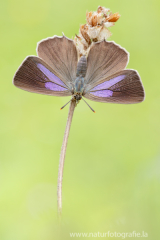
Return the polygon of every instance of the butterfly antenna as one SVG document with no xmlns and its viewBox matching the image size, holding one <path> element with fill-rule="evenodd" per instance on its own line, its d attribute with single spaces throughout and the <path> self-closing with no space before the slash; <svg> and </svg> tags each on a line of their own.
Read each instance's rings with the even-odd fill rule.
<svg viewBox="0 0 160 240">
<path fill-rule="evenodd" d="M 68 102 L 62 107 L 59 109 L 61 110 L 69 103 L 70 103 L 72 99 Z"/>
<path fill-rule="evenodd" d="M 95 112 L 87 102 L 82 98 L 83 100 L 94 113 L 95 113 Z"/>
</svg>

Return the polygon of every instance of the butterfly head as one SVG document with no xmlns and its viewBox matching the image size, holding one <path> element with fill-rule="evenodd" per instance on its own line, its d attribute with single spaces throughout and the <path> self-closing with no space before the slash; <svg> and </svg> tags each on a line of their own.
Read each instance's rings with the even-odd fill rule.
<svg viewBox="0 0 160 240">
<path fill-rule="evenodd" d="M 76 103 L 77 105 L 82 98 L 82 95 L 78 93 L 77 93 L 73 95 L 74 100 L 75 99 Z"/>
</svg>

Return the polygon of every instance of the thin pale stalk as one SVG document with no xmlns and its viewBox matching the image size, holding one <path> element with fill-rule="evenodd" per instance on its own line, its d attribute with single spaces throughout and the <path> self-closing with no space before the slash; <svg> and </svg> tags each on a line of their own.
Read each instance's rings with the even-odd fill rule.
<svg viewBox="0 0 160 240">
<path fill-rule="evenodd" d="M 63 171 L 65 158 L 67 145 L 70 129 L 73 115 L 76 104 L 76 101 L 74 100 L 72 100 L 70 104 L 68 116 L 66 127 L 63 140 L 61 151 L 59 165 L 58 177 L 57 194 L 58 207 L 58 211 L 59 215 L 61 215 L 62 209 L 62 187 Z"/>
</svg>

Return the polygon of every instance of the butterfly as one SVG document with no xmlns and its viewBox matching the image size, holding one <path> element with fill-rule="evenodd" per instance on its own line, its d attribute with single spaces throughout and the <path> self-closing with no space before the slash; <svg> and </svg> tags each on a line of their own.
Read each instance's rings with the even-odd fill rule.
<svg viewBox="0 0 160 240">
<path fill-rule="evenodd" d="M 128 63 L 129 55 L 126 50 L 113 42 L 106 41 L 104 40 L 99 42 L 93 43 L 87 56 L 82 56 L 78 61 L 78 54 L 74 41 L 64 36 L 61 37 L 55 36 L 54 37 L 45 39 L 38 44 L 37 49 L 38 57 L 34 56 L 28 56 L 23 62 L 17 71 L 14 77 L 13 82 L 15 86 L 24 90 L 37 93 L 56 96 L 72 96 L 71 100 L 74 99 L 78 103 L 83 97 L 93 101 L 113 103 L 129 104 L 142 102 L 144 99 L 144 89 L 139 75 L 137 71 L 128 69 L 125 69 Z"/>
</svg>

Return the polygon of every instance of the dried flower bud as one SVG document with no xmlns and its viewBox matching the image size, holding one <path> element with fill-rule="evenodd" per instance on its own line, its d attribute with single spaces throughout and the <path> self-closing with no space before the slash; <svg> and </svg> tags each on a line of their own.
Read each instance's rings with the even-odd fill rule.
<svg viewBox="0 0 160 240">
<path fill-rule="evenodd" d="M 86 48 L 84 44 L 83 42 L 82 44 L 82 39 L 78 36 L 76 34 L 76 38 L 75 36 L 74 40 L 78 53 L 80 58 L 82 55 L 86 55 L 86 49 L 85 51 Z"/>
<path fill-rule="evenodd" d="M 110 31 L 106 28 L 102 28 L 100 32 L 98 37 L 98 41 L 101 41 L 105 39 L 105 40 L 111 36 L 112 35 Z"/>
<path fill-rule="evenodd" d="M 109 12 L 110 12 L 110 9 L 109 9 L 99 6 L 97 10 L 97 13 L 102 13 L 104 17 L 107 17 Z"/>
<path fill-rule="evenodd" d="M 94 13 L 90 12 L 87 12 L 86 15 L 87 23 L 90 25 L 92 25 L 92 14 Z"/>
<path fill-rule="evenodd" d="M 87 32 L 88 31 L 88 27 L 85 23 L 85 25 L 81 25 L 80 27 L 80 31 L 82 35 L 86 42 L 90 45 L 91 44 L 91 40 Z"/>
<path fill-rule="evenodd" d="M 102 28 L 102 26 L 98 26 L 96 27 L 92 28 L 94 27 L 90 28 L 89 27 L 88 33 L 91 39 L 98 39 L 98 36 Z"/>
<path fill-rule="evenodd" d="M 116 24 L 113 22 L 105 22 L 104 25 L 106 28 L 114 26 Z"/>
<path fill-rule="evenodd" d="M 97 15 L 95 13 L 92 17 L 92 26 L 97 26 Z"/>
<path fill-rule="evenodd" d="M 104 23 L 104 18 L 102 13 L 98 13 L 100 14 L 97 14 L 97 23 L 98 25 L 102 25 L 103 21 Z"/>
<path fill-rule="evenodd" d="M 103 7 L 99 6 L 97 10 L 97 13 L 101 13 L 103 9 Z"/>
<path fill-rule="evenodd" d="M 107 19 L 106 17 L 106 21 L 110 22 L 114 22 L 118 21 L 119 17 L 120 19 L 120 14 L 118 13 L 117 13 L 110 15 Z"/>
</svg>

